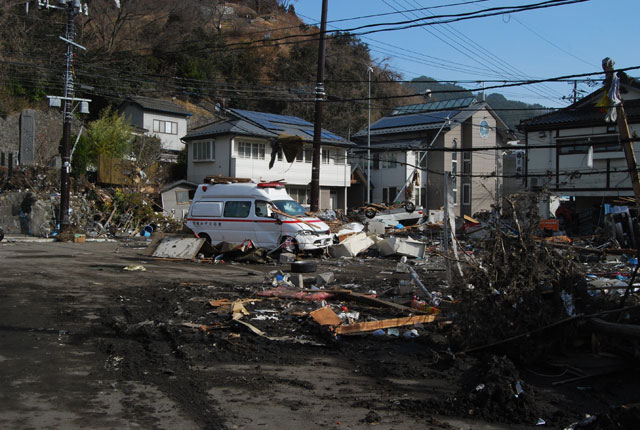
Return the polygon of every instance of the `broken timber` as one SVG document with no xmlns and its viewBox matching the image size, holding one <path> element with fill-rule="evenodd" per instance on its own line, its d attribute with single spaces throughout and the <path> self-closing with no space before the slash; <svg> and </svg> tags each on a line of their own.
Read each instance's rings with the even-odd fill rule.
<svg viewBox="0 0 640 430">
<path fill-rule="evenodd" d="M 422 323 L 428 323 L 432 322 L 437 318 L 433 315 L 416 315 L 408 317 L 389 319 L 377 321 L 371 321 L 339 326 L 335 328 L 335 334 L 355 334 L 389 328 L 412 325 Z"/>
</svg>

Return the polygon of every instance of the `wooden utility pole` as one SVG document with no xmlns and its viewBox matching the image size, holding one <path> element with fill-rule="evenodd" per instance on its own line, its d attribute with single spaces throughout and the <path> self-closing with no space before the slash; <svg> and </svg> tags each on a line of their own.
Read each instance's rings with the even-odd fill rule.
<svg viewBox="0 0 640 430">
<path fill-rule="evenodd" d="M 323 82 L 324 78 L 325 52 L 326 40 L 325 42 L 328 0 L 322 0 L 322 10 L 317 71 L 317 81 L 315 91 L 315 111 L 314 130 L 313 147 L 312 170 L 310 202 L 310 209 L 313 213 L 319 210 L 320 190 L 319 181 L 320 183 L 320 166 L 321 144 L 323 101 L 325 95 Z"/>
<path fill-rule="evenodd" d="M 622 102 L 617 107 L 617 121 L 622 145 L 634 193 L 636 204 L 640 214 L 640 183 L 638 173 L 637 163 L 633 146 L 632 137 L 629 128 L 625 111 Z"/>
<path fill-rule="evenodd" d="M 638 168 L 628 123 L 622 100 L 618 91 L 619 79 L 614 72 L 615 61 L 608 57 L 602 60 L 602 67 L 606 74 L 604 90 L 608 94 L 610 106 L 615 107 L 615 112 L 617 119 L 618 131 L 620 135 L 622 148 L 623 148 L 636 203 L 640 214 L 640 182 L 638 176 Z M 611 112 L 606 116 L 605 121 L 610 122 L 616 121 Z"/>
</svg>

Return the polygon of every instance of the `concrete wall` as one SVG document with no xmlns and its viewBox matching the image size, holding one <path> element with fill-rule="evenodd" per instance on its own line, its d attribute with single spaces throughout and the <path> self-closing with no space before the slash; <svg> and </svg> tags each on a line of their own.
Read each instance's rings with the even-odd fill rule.
<svg viewBox="0 0 640 430">
<path fill-rule="evenodd" d="M 0 224 L 6 234 L 25 234 L 39 237 L 42 224 L 52 219 L 53 213 L 53 208 L 49 201 L 38 201 L 34 193 L 28 192 L 4 192 L 0 194 Z"/>
<path fill-rule="evenodd" d="M 496 130 L 496 120 L 489 112 L 483 109 L 478 111 L 472 116 L 471 121 L 470 133 L 472 141 L 472 148 L 480 148 L 484 147 L 493 148 L 497 147 L 501 142 L 500 138 Z M 496 181 L 495 177 L 478 177 L 476 176 L 471 178 L 471 205 L 469 215 L 482 211 L 486 211 L 491 210 L 491 205 L 496 202 Z M 473 175 L 490 175 L 496 171 L 496 150 L 488 151 L 476 151 L 472 153 L 472 171 Z M 480 125 L 484 120 L 488 125 L 488 134 L 484 137 Z M 501 162 L 498 158 L 498 170 L 500 171 Z M 461 199 L 463 194 L 459 193 Z"/>
<path fill-rule="evenodd" d="M 55 166 L 57 157 L 59 154 L 59 146 L 62 135 L 63 118 L 62 113 L 59 109 L 46 109 L 44 110 L 33 110 L 35 127 L 34 134 L 34 145 L 33 164 L 41 166 Z M 0 161 L 4 152 L 5 166 L 7 166 L 9 153 L 14 154 L 14 164 L 18 158 L 15 155 L 20 153 L 20 118 L 21 112 L 19 112 L 0 118 Z M 74 119 L 72 126 L 72 133 L 77 133 L 80 127 L 80 122 Z"/>
</svg>

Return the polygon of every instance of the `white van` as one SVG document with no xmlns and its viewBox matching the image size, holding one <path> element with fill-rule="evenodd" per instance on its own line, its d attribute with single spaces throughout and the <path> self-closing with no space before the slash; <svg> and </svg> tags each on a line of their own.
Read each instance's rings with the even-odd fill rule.
<svg viewBox="0 0 640 430">
<path fill-rule="evenodd" d="M 269 183 L 248 183 L 200 184 L 196 191 L 186 218 L 186 224 L 199 238 L 204 238 L 213 245 L 222 242 L 240 243 L 250 239 L 257 247 L 271 249 L 284 245 L 302 251 L 318 250 L 327 247 L 332 243 L 329 227 L 318 218 L 305 216 L 305 209 L 288 195 L 282 183 L 273 182 Z"/>
</svg>

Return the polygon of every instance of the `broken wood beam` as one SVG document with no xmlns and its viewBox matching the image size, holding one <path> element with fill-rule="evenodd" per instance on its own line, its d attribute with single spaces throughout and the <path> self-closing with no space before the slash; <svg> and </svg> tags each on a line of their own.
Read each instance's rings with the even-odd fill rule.
<svg viewBox="0 0 640 430">
<path fill-rule="evenodd" d="M 429 323 L 435 321 L 436 316 L 432 315 L 416 315 L 408 317 L 389 319 L 377 321 L 371 321 L 339 326 L 335 328 L 335 334 L 355 334 L 389 328 L 412 325 L 420 323 Z"/>
<path fill-rule="evenodd" d="M 428 312 L 417 309 L 396 303 L 384 300 L 368 295 L 351 291 L 352 290 L 326 290 L 334 294 L 339 298 L 347 299 L 374 306 L 392 308 L 404 312 L 414 313 L 427 314 Z"/>
</svg>

